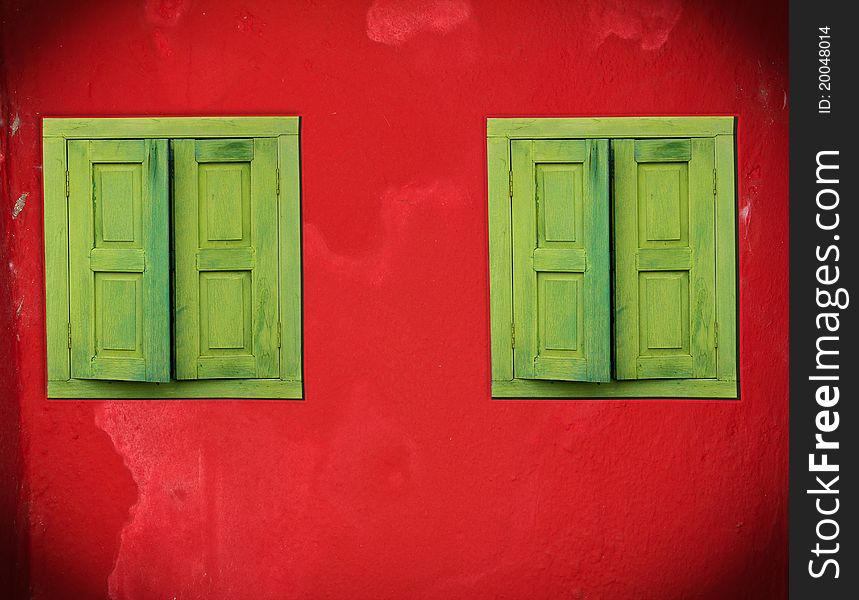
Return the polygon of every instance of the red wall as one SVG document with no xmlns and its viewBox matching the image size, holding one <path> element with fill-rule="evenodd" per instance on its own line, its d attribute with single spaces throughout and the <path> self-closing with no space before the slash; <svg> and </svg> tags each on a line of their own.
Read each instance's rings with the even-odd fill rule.
<svg viewBox="0 0 859 600">
<path fill-rule="evenodd" d="M 3 0 L 7 123 L 21 119 L 7 145 L 8 188 L 4 195 L 3 325 L 16 347 L 8 352 L 9 408 L 17 419 L 25 475 L 30 594 L 37 598 L 258 598 L 765 599 L 786 597 L 787 389 L 787 17 L 784 2 L 645 0 L 518 2 L 495 0 L 230 1 L 66 2 Z M 42 116 L 301 114 L 306 399 L 302 401 L 46 401 L 40 120 Z M 741 401 L 494 401 L 490 399 L 485 118 L 491 115 L 738 114 Z M 26 204 L 13 220 L 12 205 L 25 192 Z M 2 457 L 14 466 L 17 437 Z"/>
<path fill-rule="evenodd" d="M 4 264 L 14 244 L 8 200 L 11 194 L 9 187 L 9 171 L 11 156 L 8 151 L 10 130 L 13 126 L 8 117 L 9 111 L 3 53 L 0 51 L 0 197 L 4 208 L 0 213 L 0 333 L 0 422 L 0 591 L 6 591 L 9 596 L 18 596 L 26 583 L 26 507 L 22 501 L 23 466 L 21 442 L 20 407 L 18 400 L 18 389 L 19 383 L 16 371 L 16 338 L 11 335 L 14 319 L 17 314 L 11 280 Z M 0 40 L 4 40 L 4 23 L 0 17 Z"/>
</svg>

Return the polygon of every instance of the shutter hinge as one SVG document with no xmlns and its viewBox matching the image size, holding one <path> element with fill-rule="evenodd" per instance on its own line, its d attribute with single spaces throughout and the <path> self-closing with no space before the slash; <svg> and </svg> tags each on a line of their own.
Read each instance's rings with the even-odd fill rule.
<svg viewBox="0 0 859 600">
<path fill-rule="evenodd" d="M 714 347 L 718 349 L 719 343 L 719 327 L 718 322 L 715 323 L 714 334 Z"/>
<path fill-rule="evenodd" d="M 68 348 L 72 349 L 72 343 L 71 328 L 70 323 L 67 323 L 67 336 Z"/>
<path fill-rule="evenodd" d="M 509 185 L 509 195 L 511 199 L 513 196 L 513 175 L 512 170 L 510 170 L 508 179 Z"/>
<path fill-rule="evenodd" d="M 66 170 L 65 175 L 65 196 L 68 198 L 70 194 L 69 187 L 69 172 L 70 171 Z"/>
<path fill-rule="evenodd" d="M 282 323 L 279 321 L 277 325 L 277 347 L 281 349 L 282 341 Z"/>
<path fill-rule="evenodd" d="M 714 167 L 713 172 L 713 190 L 714 198 L 717 194 L 717 181 L 716 170 Z"/>
<path fill-rule="evenodd" d="M 276 195 L 280 196 L 280 173 L 279 168 L 276 168 Z"/>
<path fill-rule="evenodd" d="M 511 348 L 515 348 L 515 323 L 511 323 Z"/>
</svg>

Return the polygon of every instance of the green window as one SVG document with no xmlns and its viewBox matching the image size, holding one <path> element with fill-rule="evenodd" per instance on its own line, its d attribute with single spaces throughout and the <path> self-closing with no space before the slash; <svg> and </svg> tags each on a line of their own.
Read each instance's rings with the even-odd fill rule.
<svg viewBox="0 0 859 600">
<path fill-rule="evenodd" d="M 734 148 L 733 117 L 648 117 L 587 119 L 489 119 L 488 128 L 492 365 L 493 397 L 545 397 L 566 398 L 643 397 L 737 398 Z"/>
<path fill-rule="evenodd" d="M 44 154 L 48 368 L 48 396 L 55 398 L 153 398 L 236 397 L 301 398 L 301 306 L 298 132 L 297 117 L 234 118 L 44 119 Z"/>
<path fill-rule="evenodd" d="M 521 378 L 575 381 L 610 381 L 609 279 L 608 143 L 604 140 L 512 140 L 511 145 L 513 172 L 522 176 L 513 178 L 513 196 L 522 200 L 513 204 L 513 304 L 517 343 L 513 349 L 515 370 Z"/>
</svg>

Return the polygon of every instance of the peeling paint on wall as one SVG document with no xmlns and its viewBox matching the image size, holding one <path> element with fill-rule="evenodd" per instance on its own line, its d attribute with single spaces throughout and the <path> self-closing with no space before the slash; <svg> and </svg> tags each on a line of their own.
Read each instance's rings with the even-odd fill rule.
<svg viewBox="0 0 859 600">
<path fill-rule="evenodd" d="M 26 205 L 27 197 L 29 196 L 29 192 L 23 192 L 17 199 L 12 209 L 12 215 L 13 219 L 17 218 L 24 209 Z"/>
<path fill-rule="evenodd" d="M 752 213 L 752 201 L 750 197 L 746 197 L 746 203 L 740 210 L 739 214 L 743 236 L 747 248 L 750 253 L 752 252 L 750 237 L 749 233 L 750 229 Z"/>
<path fill-rule="evenodd" d="M 145 0 L 145 14 L 148 21 L 154 25 L 161 27 L 172 27 L 178 25 L 188 8 L 189 0 Z"/>
<path fill-rule="evenodd" d="M 423 31 L 441 34 L 446 34 L 454 30 L 471 17 L 471 5 L 465 0 L 376 0 L 367 12 L 366 21 L 367 35 L 371 40 L 388 45 L 400 45 Z"/>
<path fill-rule="evenodd" d="M 114 566 L 108 580 L 108 593 L 112 600 L 127 596 L 122 575 L 129 546 L 134 544 L 149 519 L 158 519 L 158 508 L 153 509 L 153 504 L 164 500 L 167 491 L 167 501 L 184 504 L 188 494 L 187 489 L 191 486 L 197 473 L 184 471 L 180 478 L 173 465 L 173 475 L 168 483 L 157 479 L 164 468 L 164 461 L 174 460 L 175 445 L 170 442 L 154 455 L 148 455 L 143 451 L 147 444 L 156 443 L 158 439 L 176 441 L 175 420 L 182 417 L 182 413 L 171 412 L 167 406 L 153 403 L 146 406 L 147 419 L 141 423 L 139 411 L 129 411 L 124 404 L 105 403 L 95 412 L 95 424 L 110 436 L 115 448 L 136 484 L 138 492 L 137 500 L 129 510 L 129 517 L 120 534 L 120 544 Z M 177 519 L 176 528 L 188 527 L 189 514 Z M 199 503 L 199 495 L 195 494 L 193 500 Z"/>
<path fill-rule="evenodd" d="M 638 40 L 643 50 L 655 50 L 663 46 L 680 18 L 682 11 L 681 0 L 657 0 L 642 3 L 623 0 L 591 0 L 588 9 L 588 16 L 594 27 L 599 46 L 613 35 L 625 40 Z"/>
</svg>

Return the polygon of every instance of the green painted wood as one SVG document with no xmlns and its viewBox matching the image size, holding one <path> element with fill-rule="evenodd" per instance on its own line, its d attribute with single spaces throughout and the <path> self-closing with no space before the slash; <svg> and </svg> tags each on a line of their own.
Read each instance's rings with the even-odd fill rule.
<svg viewBox="0 0 859 600">
<path fill-rule="evenodd" d="M 610 373 L 609 346 L 608 181 L 607 140 L 538 141 L 517 140 L 511 142 L 513 253 L 513 308 L 515 328 L 514 373 L 519 378 L 579 381 L 608 381 Z"/>
<path fill-rule="evenodd" d="M 121 272 L 143 272 L 145 268 L 145 252 L 143 249 L 129 248 L 122 249 L 110 248 L 93 248 L 90 254 L 90 269 L 94 272 L 102 272 L 106 271 Z M 130 211 L 127 215 L 131 215 Z"/>
<path fill-rule="evenodd" d="M 678 162 L 680 144 L 676 139 L 667 145 L 641 140 L 614 140 L 615 168 L 615 378 L 620 379 L 679 378 L 715 378 L 715 290 L 714 157 L 713 138 L 688 139 L 692 157 L 686 162 Z M 659 161 L 659 151 L 664 151 L 666 159 Z M 644 156 L 646 161 L 637 161 L 636 156 Z"/>
<path fill-rule="evenodd" d="M 689 163 L 690 193 L 690 242 L 693 264 L 689 272 L 691 315 L 691 352 L 693 360 L 693 378 L 713 378 L 717 377 L 716 340 L 716 301 L 715 190 L 715 143 L 713 138 L 693 140 L 692 158 Z"/>
<path fill-rule="evenodd" d="M 176 250 L 176 306 L 175 329 L 176 378 L 180 380 L 204 378 L 275 378 L 280 376 L 278 341 L 278 253 L 277 140 L 261 138 L 253 140 L 174 140 L 175 193 L 174 234 Z M 238 156 L 251 157 L 242 163 Z"/>
<path fill-rule="evenodd" d="M 256 264 L 255 251 L 253 247 L 248 247 L 244 248 L 207 248 L 199 249 L 196 255 L 196 265 L 199 270 L 253 270 Z"/>
<path fill-rule="evenodd" d="M 687 377 L 690 372 L 693 372 L 693 362 L 692 357 L 688 355 L 682 356 L 654 356 L 643 358 L 639 358 L 638 369 L 638 375 L 639 379 L 647 379 L 666 378 L 670 379 Z"/>
<path fill-rule="evenodd" d="M 725 381 L 714 379 L 665 379 L 614 381 L 602 383 L 532 380 L 517 379 L 510 381 L 492 381 L 492 398 L 527 399 L 636 399 L 657 398 L 738 399 L 738 384 L 734 381 Z"/>
<path fill-rule="evenodd" d="M 639 270 L 646 271 L 671 270 L 690 270 L 692 263 L 692 251 L 690 247 L 668 248 L 640 248 L 637 255 L 637 266 Z"/>
<path fill-rule="evenodd" d="M 230 356 L 226 357 L 214 356 L 200 357 L 198 367 L 198 379 L 227 379 L 236 378 L 241 379 L 254 378 L 257 366 L 256 361 L 253 356 L 248 355 L 246 356 Z"/>
<path fill-rule="evenodd" d="M 583 163 L 588 159 L 590 146 L 587 140 L 579 140 L 565 139 L 563 140 L 543 140 L 538 144 L 532 144 L 532 158 L 535 163 L 567 163 L 572 162 Z M 563 167 L 558 167 L 564 172 Z"/>
<path fill-rule="evenodd" d="M 718 332 L 717 365 L 718 379 L 734 380 L 738 377 L 737 317 L 736 222 L 735 161 L 734 139 L 733 135 L 718 135 L 715 140 L 716 187 L 716 292 Z"/>
<path fill-rule="evenodd" d="M 546 321 L 542 329 L 545 333 L 543 341 L 544 347 L 549 350 L 579 349 L 580 337 L 579 329 L 585 326 L 582 316 L 583 310 L 583 303 L 578 296 L 583 293 L 582 276 L 567 276 L 553 278 L 544 278 L 542 293 L 538 295 L 538 313 L 544 317 Z M 548 311 L 546 307 L 554 307 L 555 311 Z"/>
<path fill-rule="evenodd" d="M 638 171 L 634 152 L 635 140 L 612 140 L 612 148 L 614 155 L 614 247 L 615 275 L 615 316 L 614 320 L 615 336 L 615 378 L 620 379 L 637 379 L 639 349 L 642 345 L 640 340 L 639 271 L 637 263 L 637 256 L 639 249 L 639 192 Z"/>
<path fill-rule="evenodd" d="M 142 306 L 142 293 L 141 287 L 138 283 L 140 277 L 130 274 L 126 277 L 116 276 L 105 277 L 99 282 L 99 273 L 95 279 L 100 293 L 99 304 L 96 311 L 100 313 L 100 320 L 96 328 L 99 332 L 98 341 L 102 350 L 122 350 L 133 351 L 137 349 L 138 342 L 141 338 L 142 320 L 146 317 L 136 312 L 127 313 L 121 310 L 112 310 L 111 307 Z M 114 362 L 121 360 L 114 357 Z M 141 368 L 145 365 L 141 360 Z"/>
<path fill-rule="evenodd" d="M 647 140 L 640 140 L 635 144 L 634 155 L 636 162 L 640 163 L 645 162 L 688 162 L 691 158 L 691 139 L 651 139 Z"/>
<path fill-rule="evenodd" d="M 530 119 L 488 119 L 487 126 L 488 189 L 489 195 L 491 311 L 493 397 L 570 397 L 688 397 L 737 398 L 738 390 L 736 379 L 736 210 L 733 139 L 734 117 L 694 118 Z M 645 247 L 633 252 L 629 267 L 645 271 L 652 285 L 652 321 L 665 323 L 665 327 L 655 327 L 652 342 L 653 346 L 677 344 L 677 335 L 688 337 L 689 353 L 683 356 L 650 357 L 650 361 L 632 362 L 632 372 L 655 370 L 666 376 L 673 369 L 676 379 L 630 380 L 599 384 L 514 378 L 512 348 L 506 342 L 511 338 L 512 288 L 512 268 L 513 226 L 506 180 L 512 145 L 516 140 L 547 138 L 549 159 L 566 137 L 591 138 L 615 136 L 639 139 L 638 157 L 644 162 L 661 159 L 652 153 L 662 148 L 664 162 L 686 162 L 687 178 L 693 144 L 691 138 L 714 138 L 716 142 L 715 264 L 719 344 L 716 350 L 717 378 L 691 379 L 680 376 L 695 369 L 691 356 L 693 300 L 682 277 L 693 269 L 693 247 L 688 237 L 689 210 L 678 201 L 680 196 L 689 196 L 689 186 L 658 173 L 650 173 L 649 189 L 660 190 L 661 202 L 657 202 L 636 226 L 641 226 L 645 237 L 661 237 L 664 243 L 654 248 Z M 669 321 L 655 307 L 666 297 L 675 304 L 687 304 L 687 334 L 683 334 L 683 317 Z M 575 230 L 576 222 L 565 215 L 539 234 L 552 239 L 568 235 Z M 535 252 L 533 261 L 543 266 L 559 263 L 555 255 Z M 641 332 L 635 327 L 636 346 Z M 629 147 L 634 161 L 636 146 Z M 660 217 L 673 212 L 673 219 Z M 647 292 L 646 280 L 640 291 Z M 630 342 L 629 336 L 617 343 Z"/>
<path fill-rule="evenodd" d="M 253 160 L 254 154 L 254 143 L 252 139 L 212 139 L 210 140 L 197 140 L 195 147 L 195 153 L 196 159 L 200 162 L 227 162 L 231 161 L 246 162 Z"/>
<path fill-rule="evenodd" d="M 174 259 L 174 333 L 173 342 L 174 378 L 181 379 L 197 379 L 197 359 L 200 355 L 200 332 L 199 273 L 197 264 L 199 247 L 199 199 L 197 166 L 195 152 L 195 140 L 175 140 L 171 141 L 173 156 L 173 213 L 174 233 L 173 237 Z"/>
<path fill-rule="evenodd" d="M 611 336 L 610 241 L 610 215 L 609 182 L 610 168 L 609 164 L 610 148 L 608 140 L 591 140 L 591 167 L 589 171 L 589 187 L 592 200 L 589 211 L 585 212 L 587 237 L 585 242 L 588 253 L 586 277 L 592 280 L 586 289 L 585 312 L 585 325 L 588 333 L 586 339 L 590 355 L 588 359 L 589 381 L 605 382 L 610 380 L 611 366 Z"/>
<path fill-rule="evenodd" d="M 559 249 L 551 248 L 536 248 L 533 252 L 533 267 L 537 272 L 546 271 L 563 272 L 567 271 L 572 272 L 584 272 L 587 267 L 587 253 L 584 249 L 572 248 L 563 248 Z"/>
<path fill-rule="evenodd" d="M 66 142 L 62 139 L 45 139 L 43 144 L 44 214 L 47 359 L 47 377 L 49 381 L 62 381 L 70 379 L 70 350 L 68 346 L 69 327 L 68 216 L 65 189 L 66 155 Z"/>
<path fill-rule="evenodd" d="M 129 163 L 142 162 L 146 156 L 148 145 L 145 139 L 136 139 L 134 140 L 99 140 L 97 144 L 91 144 L 90 149 L 90 158 L 92 162 L 105 164 L 118 163 Z"/>
<path fill-rule="evenodd" d="M 580 139 L 595 138 L 677 138 L 710 137 L 720 134 L 733 134 L 735 117 L 726 116 L 718 117 L 612 117 L 588 118 L 487 118 L 487 136 L 514 139 L 532 139 L 549 138 L 553 139 L 576 138 Z"/>
<path fill-rule="evenodd" d="M 117 381 L 73 380 L 67 381 L 48 381 L 48 398 L 93 399 L 219 399 L 242 398 L 277 399 L 301 399 L 303 395 L 302 381 L 273 379 L 214 379 L 208 380 L 174 381 L 167 383 L 144 383 Z"/>
<path fill-rule="evenodd" d="M 510 158 L 509 141 L 505 138 L 489 138 L 487 142 L 489 252 L 491 366 L 492 378 L 496 380 L 513 380 L 513 360 L 512 331 L 513 315 L 512 232 L 511 201 L 509 188 Z"/>
<path fill-rule="evenodd" d="M 512 198 L 513 298 L 513 307 L 515 334 L 514 359 L 514 376 L 524 378 L 536 378 L 535 359 L 538 353 L 537 324 L 537 275 L 533 268 L 532 255 L 536 245 L 537 220 L 536 209 L 536 185 L 532 155 L 533 140 L 518 140 L 511 142 Z"/>
<path fill-rule="evenodd" d="M 68 143 L 69 187 L 69 282 L 71 341 L 71 377 L 83 379 L 114 379 L 157 382 L 169 380 L 168 196 L 167 140 L 128 141 L 76 141 Z"/>
<path fill-rule="evenodd" d="M 204 300 L 201 324 L 202 334 L 207 341 L 204 347 L 214 350 L 223 349 L 245 349 L 247 339 L 252 327 L 252 314 L 244 309 L 251 301 L 250 273 L 246 272 L 227 272 L 220 273 L 202 273 L 202 279 L 207 282 L 201 286 L 201 296 Z M 251 373 L 255 375 L 255 362 L 252 356 L 242 357 L 229 356 L 221 360 L 240 362 L 247 358 Z M 222 318 L 222 315 L 229 315 L 231 318 Z M 233 315 L 243 318 L 232 318 Z"/>
<path fill-rule="evenodd" d="M 257 137 L 275 137 L 283 135 L 297 136 L 299 131 L 299 116 L 282 117 L 157 117 L 135 118 L 43 118 L 43 137 L 62 137 L 68 139 L 93 139 L 108 138 L 112 139 L 135 138 L 215 138 L 238 137 L 252 138 Z"/>
<path fill-rule="evenodd" d="M 279 281 L 278 256 L 278 145 L 276 139 L 254 139 L 255 157 L 251 164 L 253 239 L 256 255 L 256 264 L 253 270 L 253 297 L 252 302 L 253 332 L 253 351 L 256 361 L 256 376 L 262 378 L 280 377 L 278 288 Z"/>
<path fill-rule="evenodd" d="M 301 184 L 299 142 L 298 137 L 280 136 L 277 141 L 279 173 L 278 221 L 279 231 L 279 306 L 281 327 L 280 340 L 280 379 L 301 381 L 302 377 L 302 299 Z"/>
<path fill-rule="evenodd" d="M 105 279 L 100 288 L 107 291 L 105 303 L 126 303 L 133 281 L 124 281 L 144 266 L 149 270 L 149 255 L 136 247 L 144 222 L 128 203 L 129 175 L 121 173 L 124 163 L 138 160 L 149 144 L 147 140 L 126 138 L 167 137 L 199 140 L 199 147 L 192 146 L 191 158 L 216 158 L 222 162 L 250 162 L 256 141 L 250 138 L 270 138 L 277 146 L 274 165 L 268 160 L 277 203 L 276 219 L 268 219 L 276 235 L 269 254 L 281 263 L 275 273 L 273 313 L 283 312 L 281 326 L 275 321 L 259 338 L 268 335 L 272 346 L 280 346 L 273 356 L 275 380 L 237 379 L 171 382 L 151 388 L 144 384 L 74 379 L 70 381 L 68 248 L 64 244 L 46 243 L 46 279 L 48 318 L 49 379 L 72 385 L 49 386 L 49 397 L 301 397 L 301 270 L 298 117 L 87 119 L 45 119 L 43 123 L 45 158 L 45 216 L 46 240 L 68 239 L 68 220 L 65 193 L 66 140 L 100 140 L 89 147 L 89 158 L 97 157 L 101 170 L 92 185 L 99 196 L 101 184 L 113 196 L 108 202 L 96 203 L 93 218 L 104 225 L 94 233 L 95 241 L 87 266 L 93 278 Z M 251 206 L 244 207 L 243 219 L 224 218 L 235 208 L 222 203 L 207 213 L 206 229 L 225 246 L 220 253 L 209 253 L 205 247 L 189 255 L 178 253 L 206 271 L 253 271 L 257 262 L 256 251 L 231 247 L 252 235 L 250 229 L 236 228 L 236 223 L 252 223 Z M 142 316 L 135 307 L 134 318 L 122 318 L 114 313 L 107 320 L 91 318 L 103 328 L 102 336 L 110 347 L 105 352 L 129 352 L 131 335 L 141 326 Z M 238 331 L 252 339 L 253 325 L 236 327 L 236 322 L 215 318 L 211 336 L 213 350 L 222 351 L 237 343 Z M 99 376 L 110 377 L 140 370 L 138 361 L 114 355 L 109 362 L 92 361 L 90 369 Z M 235 278 L 212 280 L 213 305 L 237 305 Z M 209 173 L 214 193 L 234 185 L 234 175 Z M 242 362 L 213 357 L 214 371 L 243 370 Z M 169 353 L 170 335 L 160 335 Z M 177 314 L 185 311 L 180 298 L 176 308 Z M 178 347 L 187 336 L 174 336 Z M 115 269 L 105 276 L 103 268 Z"/>
<path fill-rule="evenodd" d="M 145 264 L 143 298 L 144 319 L 143 332 L 146 357 L 147 382 L 169 382 L 171 361 L 170 332 L 170 294 L 169 281 L 170 259 L 170 215 L 169 158 L 168 140 L 146 140 L 149 148 L 150 167 L 144 172 L 147 182 L 144 189 L 148 191 L 145 197 L 150 203 L 148 209 L 144 211 Z M 92 142 L 96 148 L 101 142 Z"/>
<path fill-rule="evenodd" d="M 91 367 L 91 376 L 93 379 L 116 380 L 131 380 L 144 381 L 146 378 L 145 362 L 139 360 L 111 357 L 109 360 L 94 358 Z"/>
</svg>

